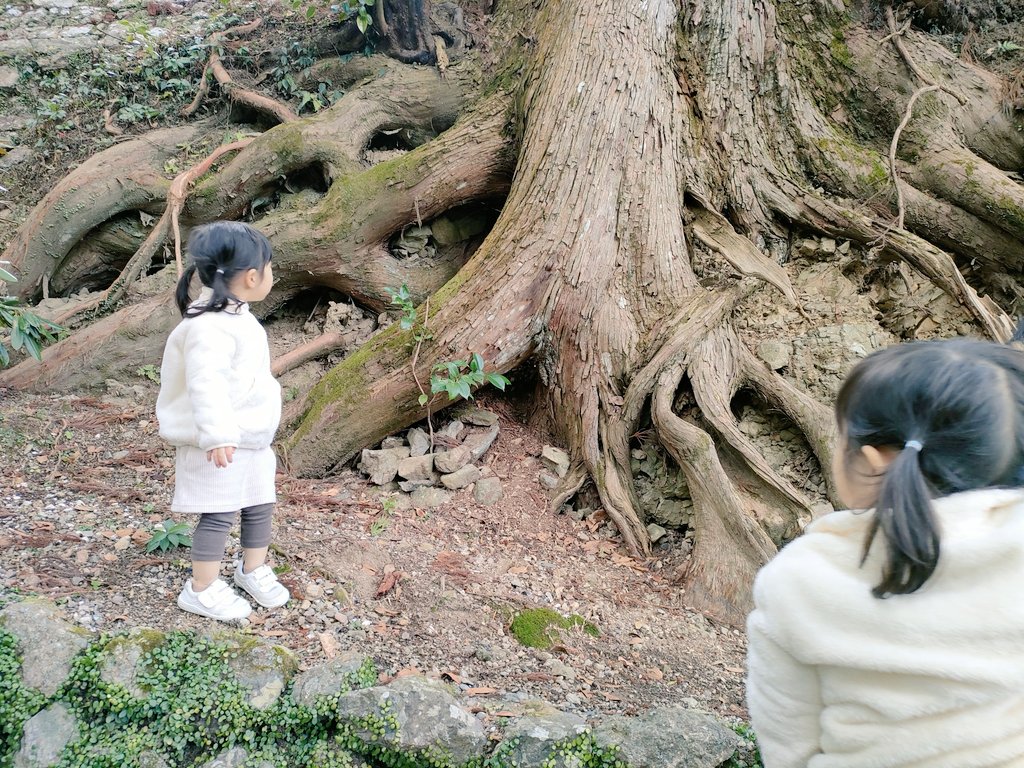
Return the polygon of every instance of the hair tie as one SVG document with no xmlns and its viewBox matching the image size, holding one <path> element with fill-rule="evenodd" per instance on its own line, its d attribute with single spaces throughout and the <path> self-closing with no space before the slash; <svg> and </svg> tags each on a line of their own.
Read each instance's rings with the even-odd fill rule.
<svg viewBox="0 0 1024 768">
<path fill-rule="evenodd" d="M 223 268 L 217 268 L 216 270 L 216 274 L 225 274 L 225 272 Z"/>
<path fill-rule="evenodd" d="M 923 450 L 923 445 L 920 441 L 916 440 L 908 440 L 905 444 L 904 449 L 910 449 L 915 450 L 919 452 Z"/>
</svg>

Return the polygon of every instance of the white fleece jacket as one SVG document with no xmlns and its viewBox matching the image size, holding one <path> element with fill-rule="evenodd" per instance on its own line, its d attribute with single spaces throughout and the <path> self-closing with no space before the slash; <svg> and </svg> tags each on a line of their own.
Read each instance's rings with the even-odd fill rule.
<svg viewBox="0 0 1024 768">
<path fill-rule="evenodd" d="M 271 444 L 281 419 L 281 389 L 270 369 L 270 353 L 265 330 L 249 311 L 247 303 L 219 312 L 208 312 L 183 320 L 171 333 L 166 344 L 161 369 L 161 387 L 156 406 L 161 437 L 176 446 L 194 446 L 206 451 L 214 448 L 230 446 L 249 449 L 263 449 Z M 195 303 L 208 302 L 211 292 L 205 288 Z"/>
<path fill-rule="evenodd" d="M 1024 490 L 987 490 L 956 494 L 934 502 L 941 533 L 941 554 L 936 572 L 918 592 L 879 600 L 869 592 L 880 579 L 883 545 L 879 534 L 863 567 L 859 564 L 871 513 L 835 512 L 816 521 L 758 574 L 754 589 L 755 609 L 748 619 L 748 706 L 766 768 L 968 768 L 1024 766 Z"/>
</svg>

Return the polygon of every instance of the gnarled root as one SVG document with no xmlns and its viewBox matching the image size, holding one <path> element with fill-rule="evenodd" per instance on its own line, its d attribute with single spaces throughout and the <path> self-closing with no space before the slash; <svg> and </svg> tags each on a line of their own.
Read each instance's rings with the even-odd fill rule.
<svg viewBox="0 0 1024 768">
<path fill-rule="evenodd" d="M 685 372 L 685 365 L 677 363 L 661 372 L 651 400 L 651 413 L 659 440 L 682 468 L 694 502 L 694 521 L 697 532 L 691 564 L 685 575 L 687 603 L 730 625 L 741 625 L 751 607 L 750 586 L 757 571 L 775 553 L 775 547 L 762 529 L 746 515 L 732 482 L 723 468 L 710 434 L 676 416 L 672 407 L 676 391 Z"/>
</svg>

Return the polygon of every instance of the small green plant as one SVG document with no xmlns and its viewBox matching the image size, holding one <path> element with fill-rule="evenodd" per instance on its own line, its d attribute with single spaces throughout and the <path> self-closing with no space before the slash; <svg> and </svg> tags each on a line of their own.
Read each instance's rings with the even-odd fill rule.
<svg viewBox="0 0 1024 768">
<path fill-rule="evenodd" d="M 485 371 L 483 357 L 474 352 L 469 361 L 457 360 L 435 364 L 430 381 L 432 394 L 447 392 L 450 401 L 461 397 L 468 400 L 473 398 L 472 389 L 486 383 L 503 391 L 510 381 L 501 374 Z M 420 405 L 426 403 L 426 395 L 420 395 Z"/>
<path fill-rule="evenodd" d="M 733 731 L 744 741 L 733 755 L 720 768 L 763 768 L 763 762 L 756 741 L 756 736 L 750 725 L 741 720 L 730 725 Z"/>
<path fill-rule="evenodd" d="M 6 345 L 15 351 L 23 350 L 37 360 L 41 360 L 41 350 L 46 343 L 56 341 L 63 329 L 59 326 L 38 316 L 22 306 L 16 297 L 0 296 L 0 368 L 6 367 L 10 361 L 10 354 Z M 16 277 L 0 266 L 0 282 L 12 283 L 17 281 Z"/>
<path fill-rule="evenodd" d="M 390 525 L 392 520 L 392 516 L 397 508 L 397 500 L 393 497 L 387 497 L 382 502 L 382 508 L 380 512 L 371 523 L 369 530 L 370 534 L 374 536 L 380 535 L 386 531 Z"/>
<path fill-rule="evenodd" d="M 136 374 L 139 376 L 158 384 L 160 383 L 160 370 L 154 364 L 146 364 L 136 369 Z"/>
<path fill-rule="evenodd" d="M 168 520 L 156 525 L 153 533 L 146 546 L 146 552 L 150 553 L 156 550 L 164 552 L 177 547 L 191 547 L 191 538 L 188 534 L 189 527 L 187 523 Z"/>
<path fill-rule="evenodd" d="M 424 322 L 419 321 L 418 314 L 407 285 L 403 283 L 399 289 L 385 288 L 391 299 L 391 304 L 400 310 L 399 324 L 402 330 L 413 330 L 413 342 L 417 344 L 428 340 L 432 337 Z"/>
</svg>

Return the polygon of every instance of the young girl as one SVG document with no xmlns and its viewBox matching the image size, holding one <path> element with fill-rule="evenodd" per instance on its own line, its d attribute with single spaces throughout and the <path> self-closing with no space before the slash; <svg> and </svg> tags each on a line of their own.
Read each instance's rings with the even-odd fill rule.
<svg viewBox="0 0 1024 768">
<path fill-rule="evenodd" d="M 853 509 L 820 517 L 760 572 L 754 588 L 755 610 L 749 617 L 748 705 L 766 768 L 844 768 L 1024 766 L 1024 488 L 1024 353 L 1005 345 L 960 339 L 906 344 L 874 353 L 856 366 L 840 390 L 836 410 L 842 445 L 833 467 L 841 499 Z"/>
<path fill-rule="evenodd" d="M 168 337 L 161 369 L 161 388 L 156 407 L 161 437 L 176 446 L 175 483 L 172 512 L 199 514 L 192 545 L 192 575 L 176 601 L 183 610 L 225 621 L 248 617 L 252 606 L 218 577 L 228 532 L 240 510 L 243 558 L 235 567 L 234 582 L 264 607 L 280 607 L 291 597 L 265 562 L 271 537 L 271 518 L 276 498 L 275 484 L 276 458 L 270 446 L 281 417 L 281 389 L 271 373 L 266 332 L 249 311 L 248 303 L 263 300 L 272 288 L 271 246 L 260 232 L 241 222 L 217 222 L 194 230 L 187 246 L 192 259 L 177 285 L 176 300 L 184 319 Z M 196 273 L 204 286 L 197 300 L 189 304 L 189 284 Z"/>
</svg>

